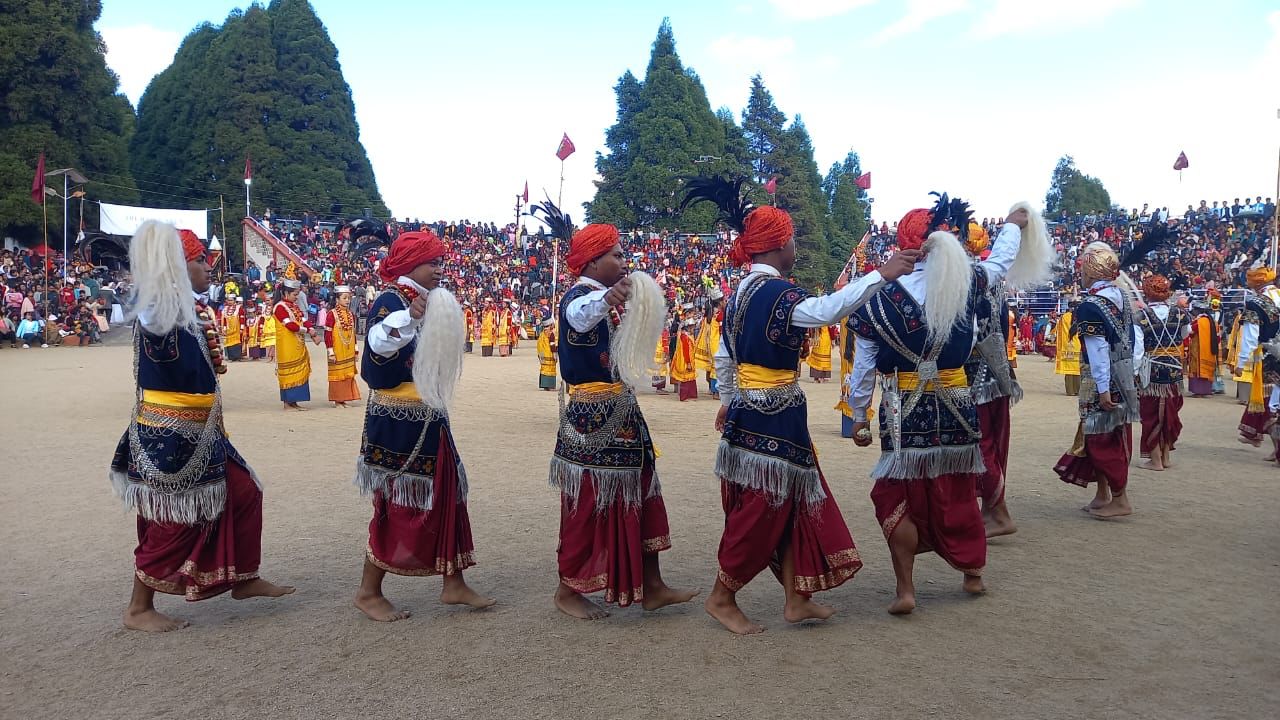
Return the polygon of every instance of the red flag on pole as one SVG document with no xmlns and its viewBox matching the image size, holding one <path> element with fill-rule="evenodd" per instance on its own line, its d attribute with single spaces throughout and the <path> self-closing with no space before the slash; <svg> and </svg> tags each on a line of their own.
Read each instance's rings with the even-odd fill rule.
<svg viewBox="0 0 1280 720">
<path fill-rule="evenodd" d="M 527 179 L 524 184 L 524 189 L 522 197 L 524 203 L 527 204 L 529 200 L 529 192 Z"/>
<path fill-rule="evenodd" d="M 45 158 L 43 152 L 41 152 L 38 161 L 31 188 L 31 199 L 38 204 L 44 204 L 45 194 Z"/>
<path fill-rule="evenodd" d="M 862 174 L 855 179 L 855 183 L 857 187 L 865 191 L 870 189 L 871 185 L 871 176 L 870 172 Z"/>
<path fill-rule="evenodd" d="M 252 180 L 252 171 L 251 158 L 247 153 L 246 158 L 244 180 Z"/>
<path fill-rule="evenodd" d="M 764 186 L 767 193 L 771 195 L 776 194 L 777 182 L 777 177 L 775 176 L 769 179 Z"/>
<path fill-rule="evenodd" d="M 1180 171 L 1189 167 L 1189 162 L 1185 152 L 1180 152 L 1178 157 L 1173 166 L 1173 169 Z"/>
<path fill-rule="evenodd" d="M 563 136 L 556 153 L 557 158 L 563 161 L 577 150 L 567 134 L 566 132 Z"/>
</svg>

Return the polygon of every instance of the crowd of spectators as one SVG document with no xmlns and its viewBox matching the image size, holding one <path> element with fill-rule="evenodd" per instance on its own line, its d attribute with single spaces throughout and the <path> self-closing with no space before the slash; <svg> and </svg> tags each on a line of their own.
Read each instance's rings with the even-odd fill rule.
<svg viewBox="0 0 1280 720">
<path fill-rule="evenodd" d="M 54 250 L 45 255 L 26 249 L 0 251 L 0 345 L 27 349 L 68 343 L 68 338 L 74 338 L 74 344 L 84 346 L 100 343 L 111 322 L 123 321 L 123 306 L 128 292 L 127 273 L 74 261 L 64 270 L 64 258 Z"/>
<path fill-rule="evenodd" d="M 1078 256 L 1085 245 L 1098 239 L 1111 243 L 1123 255 L 1152 223 L 1167 223 L 1173 238 L 1150 258 L 1143 271 L 1167 274 L 1175 290 L 1240 287 L 1249 262 L 1270 247 L 1275 204 L 1271 198 L 1202 202 L 1173 217 L 1168 208 L 1145 205 L 1140 209 L 1069 215 L 1064 213 L 1046 218 L 1057 255 L 1053 280 L 1047 291 L 1065 298 L 1079 294 Z M 0 345 L 25 346 L 56 344 L 73 335 L 80 345 L 98 343 L 111 322 L 121 321 L 128 294 L 128 274 L 74 260 L 64 281 L 62 256 L 52 249 L 47 256 L 20 249 L 0 252 Z M 555 241 L 542 228 L 466 221 L 406 221 L 386 224 L 390 238 L 408 230 L 431 229 L 449 243 L 444 282 L 460 300 L 478 311 L 490 303 L 512 306 L 519 322 L 549 317 L 554 287 L 565 289 L 572 280 L 561 265 L 553 278 Z M 299 218 L 273 217 L 268 210 L 260 221 L 303 258 L 308 266 L 297 273 L 305 283 L 303 306 L 314 316 L 336 301 L 335 285 L 353 287 L 352 310 L 361 318 L 381 285 L 375 272 L 385 247 L 357 258 L 346 228 L 306 212 Z M 665 290 L 673 308 L 701 306 L 713 285 L 728 293 L 742 273 L 727 263 L 728 238 L 722 234 L 692 234 L 633 230 L 622 235 L 623 249 L 632 256 L 634 268 L 651 273 Z M 250 262 L 239 268 L 220 267 L 220 280 L 210 292 L 210 303 L 219 308 L 231 294 L 269 309 L 274 287 L 286 269 L 273 263 L 261 268 Z M 874 222 L 862 247 L 864 263 L 877 265 L 896 249 L 894 225 Z M 980 221 L 990 231 L 998 229 L 1001 218 L 985 218 Z"/>
<path fill-rule="evenodd" d="M 1272 223 L 1277 208 L 1272 199 L 1259 196 L 1231 201 L 1200 201 L 1199 206 L 1189 205 L 1181 216 L 1172 215 L 1167 207 L 1153 207 L 1149 204 L 1130 210 L 1115 208 L 1107 212 L 1068 215 L 1063 213 L 1046 218 L 1056 253 L 1051 289 L 1066 297 L 1080 293 L 1079 254 L 1088 243 L 1100 240 L 1110 243 L 1123 256 L 1153 223 L 1164 223 L 1172 237 L 1147 259 L 1136 280 L 1149 273 L 1158 272 L 1169 277 L 1174 290 L 1183 291 L 1210 288 L 1222 289 L 1244 287 L 1244 274 L 1253 258 L 1267 256 L 1272 240 Z M 868 259 L 873 263 L 895 251 L 895 227 L 883 222 L 873 226 L 868 243 Z M 993 234 L 1002 222 L 1002 218 L 984 218 L 979 222 Z"/>
</svg>

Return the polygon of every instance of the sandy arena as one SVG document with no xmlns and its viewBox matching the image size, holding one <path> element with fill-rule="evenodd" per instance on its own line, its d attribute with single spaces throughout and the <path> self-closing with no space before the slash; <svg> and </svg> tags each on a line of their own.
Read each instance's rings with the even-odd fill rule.
<svg viewBox="0 0 1280 720">
<path fill-rule="evenodd" d="M 199 604 L 160 596 L 160 610 L 193 622 L 186 630 L 155 636 L 123 629 L 121 619 L 131 581 L 135 524 L 110 493 L 106 465 L 126 423 L 133 396 L 129 346 L 0 351 L 4 469 L 0 476 L 0 622 L 0 718 L 774 718 L 815 715 L 834 718 L 1264 718 L 1280 707 L 1279 471 L 1234 438 L 1240 408 L 1231 398 L 1188 399 L 1173 471 L 1131 471 L 1134 517 L 1103 523 L 1079 511 L 1092 492 L 1065 485 L 1050 470 L 1075 432 L 1075 403 L 1043 357 L 1022 356 L 1018 371 L 1028 395 L 1015 411 L 1007 500 L 1021 530 L 990 545 L 984 598 L 960 593 L 961 576 L 932 554 L 916 563 L 919 610 L 905 619 L 885 614 L 894 587 L 889 557 L 868 496 L 875 449 L 860 449 L 838 435 L 837 385 L 804 383 L 820 462 L 867 565 L 855 579 L 817 598 L 839 609 L 826 624 L 789 626 L 781 619 L 782 591 L 766 572 L 741 593 L 744 611 L 769 629 L 762 636 L 734 637 L 704 613 L 700 602 L 713 584 L 721 516 L 718 482 L 711 476 L 717 402 L 705 396 L 690 404 L 646 394 L 641 401 L 656 442 L 675 549 L 662 556 L 670 585 L 703 589 L 696 602 L 647 615 L 636 606 L 594 623 L 569 619 L 552 608 L 559 498 L 545 483 L 556 423 L 556 396 L 538 390 L 534 344 L 527 342 L 510 359 L 469 356 L 452 416 L 454 432 L 471 481 L 470 508 L 479 563 L 466 579 L 500 604 L 484 612 L 439 605 L 440 580 L 388 576 L 387 595 L 415 616 L 393 625 L 369 622 L 353 606 L 371 508 L 350 484 L 364 408 L 334 409 L 325 402 L 324 349 L 312 346 L 311 412 L 282 413 L 271 364 L 235 362 L 223 382 L 229 435 L 266 484 L 263 577 L 299 588 L 284 600 L 233 601 L 228 594 Z"/>
</svg>

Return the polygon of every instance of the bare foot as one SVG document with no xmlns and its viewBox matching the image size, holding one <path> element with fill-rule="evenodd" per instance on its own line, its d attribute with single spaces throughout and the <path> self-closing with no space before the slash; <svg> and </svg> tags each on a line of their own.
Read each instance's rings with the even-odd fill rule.
<svg viewBox="0 0 1280 720">
<path fill-rule="evenodd" d="M 1141 469 L 1156 471 L 1164 471 L 1165 467 L 1159 462 L 1154 459 L 1152 459 L 1137 465 Z"/>
<path fill-rule="evenodd" d="M 141 611 L 126 610 L 123 623 L 125 628 L 147 632 L 167 632 L 184 628 L 189 626 L 189 622 L 170 617 L 159 612 L 152 607 Z"/>
<path fill-rule="evenodd" d="M 749 635 L 763 633 L 766 628 L 750 621 L 737 605 L 735 600 L 731 598 L 727 601 L 718 601 L 713 593 L 704 604 L 705 611 L 718 621 L 726 629 L 737 635 Z"/>
<path fill-rule="evenodd" d="M 906 593 L 898 595 L 888 608 L 889 614 L 896 615 L 904 615 L 911 614 L 916 606 L 916 601 L 913 593 Z"/>
<path fill-rule="evenodd" d="M 796 623 L 811 619 L 822 620 L 827 620 L 836 613 L 835 609 L 818 603 L 809 598 L 799 596 L 795 603 L 788 602 L 784 607 L 784 619 L 790 623 Z"/>
<path fill-rule="evenodd" d="M 1095 498 L 1089 503 L 1081 508 L 1082 511 L 1087 512 L 1092 512 L 1105 506 L 1110 503 L 1111 497 L 1108 495 L 1101 497 L 1095 496 Z"/>
<path fill-rule="evenodd" d="M 993 517 L 984 517 L 984 524 L 987 538 L 991 538 L 1013 534 L 1017 532 L 1017 528 L 1011 519 L 1003 520 L 999 520 Z"/>
<path fill-rule="evenodd" d="M 1247 438 L 1243 436 L 1239 436 L 1237 440 L 1241 443 L 1251 445 L 1254 447 L 1261 447 L 1261 440 L 1254 440 Z"/>
<path fill-rule="evenodd" d="M 699 594 L 700 590 L 684 590 L 674 589 L 664 584 L 660 587 L 655 589 L 646 589 L 644 598 L 641 604 L 644 610 L 653 611 L 670 605 L 686 603 Z"/>
<path fill-rule="evenodd" d="M 496 599 L 481 595 L 464 583 L 458 583 L 458 587 L 446 587 L 442 592 L 440 597 L 441 603 L 455 605 L 466 605 L 478 610 L 492 606 L 496 603 Z"/>
<path fill-rule="evenodd" d="M 409 618 L 412 614 L 408 611 L 398 609 L 384 596 L 380 594 L 368 595 L 358 594 L 353 604 L 372 620 L 380 622 L 393 622 Z"/>
<path fill-rule="evenodd" d="M 557 589 L 554 598 L 554 603 L 560 611 L 574 618 L 591 621 L 605 618 L 609 616 L 609 612 L 584 596 L 571 590 L 562 584 Z"/>
<path fill-rule="evenodd" d="M 1016 534 L 1017 528 L 1006 505 L 1003 501 L 990 508 L 990 512 L 983 511 L 983 520 L 987 538 Z"/>
<path fill-rule="evenodd" d="M 284 411 L 306 411 L 307 409 L 300 406 L 295 403 L 284 403 Z"/>
<path fill-rule="evenodd" d="M 296 592 L 293 586 L 279 586 L 260 578 L 255 579 L 236 584 L 231 591 L 233 599 L 241 600 L 256 597 L 263 597 L 276 598 Z"/>
<path fill-rule="evenodd" d="M 966 574 L 962 584 L 962 588 L 966 593 L 977 595 L 985 592 L 986 588 L 981 576 L 971 575 Z"/>
<path fill-rule="evenodd" d="M 1111 502 L 1100 508 L 1090 510 L 1090 514 L 1094 517 L 1100 519 L 1109 519 L 1131 515 L 1133 511 L 1131 506 L 1127 499 L 1127 496 L 1121 495 L 1113 498 Z"/>
</svg>

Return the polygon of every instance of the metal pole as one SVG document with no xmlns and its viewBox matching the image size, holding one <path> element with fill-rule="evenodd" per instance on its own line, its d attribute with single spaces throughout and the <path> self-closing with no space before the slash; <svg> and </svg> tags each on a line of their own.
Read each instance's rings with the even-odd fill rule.
<svg viewBox="0 0 1280 720">
<path fill-rule="evenodd" d="M 68 271 L 69 260 L 67 236 L 68 212 L 68 173 L 64 171 L 63 176 L 64 183 L 63 202 L 64 207 L 63 228 L 64 241 L 63 246 L 63 275 L 64 283 L 69 276 Z"/>
<path fill-rule="evenodd" d="M 49 250 L 48 246 L 47 223 L 47 194 L 41 196 L 43 227 L 43 232 L 44 254 L 41 258 L 43 268 L 44 282 L 43 300 L 44 310 L 42 319 L 47 323 L 49 315 L 49 297 L 48 274 L 49 259 L 48 254 Z M 42 329 L 41 334 L 41 343 L 46 345 L 47 331 Z"/>
<path fill-rule="evenodd" d="M 1272 222 L 1271 267 L 1277 267 L 1278 243 L 1280 243 L 1280 212 L 1273 212 Z M 1280 203 L 1280 159 L 1278 159 L 1277 174 L 1277 189 L 1276 200 Z"/>
</svg>

